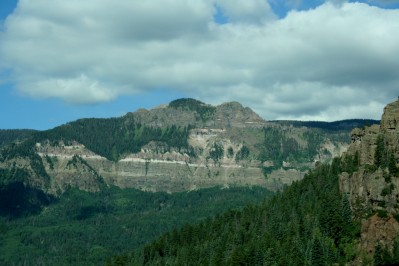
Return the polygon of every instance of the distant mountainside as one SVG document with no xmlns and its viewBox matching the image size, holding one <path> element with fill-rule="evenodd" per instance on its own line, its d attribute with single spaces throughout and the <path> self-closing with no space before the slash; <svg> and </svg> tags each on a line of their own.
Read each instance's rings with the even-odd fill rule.
<svg viewBox="0 0 399 266">
<path fill-rule="evenodd" d="M 300 121 L 280 120 L 272 121 L 270 122 L 275 122 L 279 124 L 286 125 L 292 125 L 298 127 L 303 127 L 318 128 L 326 130 L 334 131 L 351 130 L 354 128 L 360 128 L 366 126 L 370 126 L 375 124 L 379 124 L 380 122 L 379 120 L 365 119 L 347 119 L 345 120 L 336 121 L 332 122 L 314 121 Z"/>
<path fill-rule="evenodd" d="M 330 164 L 319 164 L 301 180 L 294 183 L 270 199 L 256 206 L 249 206 L 241 211 L 231 211 L 196 225 L 188 225 L 180 229 L 165 234 L 139 251 L 125 256 L 116 256 L 110 261 L 109 265 L 231 265 L 399 265 L 399 113 L 399 99 L 385 107 L 380 126 L 374 125 L 353 129 L 350 147 L 341 157 L 334 158 Z"/>
<path fill-rule="evenodd" d="M 193 99 L 178 99 L 166 105 L 150 110 L 141 109 L 121 117 L 105 119 L 80 119 L 46 131 L 24 131 L 8 132 L 7 144 L 0 150 L 0 168 L 5 173 L 1 176 L 0 183 L 7 184 L 14 179 L 57 196 L 70 186 L 89 191 L 98 191 L 103 186 L 115 185 L 123 188 L 129 187 L 152 191 L 182 191 L 215 186 L 244 186 L 259 185 L 274 190 L 280 189 L 283 185 L 302 179 L 307 170 L 313 168 L 317 161 L 329 161 L 346 150 L 350 142 L 349 125 L 362 125 L 379 122 L 368 120 L 351 120 L 331 123 L 282 121 L 272 122 L 264 120 L 249 108 L 235 102 L 225 103 L 218 106 L 212 106 Z"/>
</svg>

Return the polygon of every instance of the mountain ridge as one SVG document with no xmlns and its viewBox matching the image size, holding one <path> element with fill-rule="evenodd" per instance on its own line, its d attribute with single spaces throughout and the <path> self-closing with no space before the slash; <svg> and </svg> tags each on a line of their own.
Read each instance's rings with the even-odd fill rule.
<svg viewBox="0 0 399 266">
<path fill-rule="evenodd" d="M 250 109 L 236 102 L 225 103 L 217 106 L 212 106 L 193 99 L 184 98 L 173 101 L 166 106 L 149 110 L 140 109 L 120 117 L 103 119 L 89 118 L 73 121 L 49 130 L 34 132 L 24 141 L 10 145 L 1 151 L 0 168 L 22 169 L 28 173 L 25 182 L 52 194 L 61 194 L 68 186 L 75 186 L 86 191 L 98 191 L 103 184 L 154 191 L 178 191 L 209 187 L 217 185 L 226 186 L 236 185 L 241 186 L 261 185 L 273 190 L 277 190 L 293 181 L 303 178 L 305 172 L 314 166 L 316 161 L 328 161 L 345 150 L 349 141 L 349 132 L 344 130 L 328 131 L 321 128 L 311 128 L 283 123 L 266 121 Z"/>
</svg>

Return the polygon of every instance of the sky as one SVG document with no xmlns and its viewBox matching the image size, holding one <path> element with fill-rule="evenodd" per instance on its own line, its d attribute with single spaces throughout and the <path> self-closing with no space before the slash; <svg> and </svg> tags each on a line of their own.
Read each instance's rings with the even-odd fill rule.
<svg viewBox="0 0 399 266">
<path fill-rule="evenodd" d="M 149 109 L 181 97 L 190 97 L 215 105 L 230 101 L 237 101 L 249 107 L 267 120 L 285 119 L 331 121 L 354 118 L 380 119 L 384 106 L 399 97 L 399 0 L 350 1 L 338 0 L 153 0 L 84 0 L 0 0 L 0 129 L 25 128 L 44 130 L 81 118 L 94 117 L 114 117 L 143 108 Z"/>
</svg>

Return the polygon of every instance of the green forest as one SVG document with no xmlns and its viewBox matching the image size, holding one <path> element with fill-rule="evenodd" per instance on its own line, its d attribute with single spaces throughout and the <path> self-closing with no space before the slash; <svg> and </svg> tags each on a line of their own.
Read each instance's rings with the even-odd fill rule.
<svg viewBox="0 0 399 266">
<path fill-rule="evenodd" d="M 369 126 L 375 124 L 379 124 L 380 122 L 379 120 L 367 119 L 346 119 L 348 120 L 343 120 L 331 122 L 317 121 L 303 121 L 281 120 L 272 121 L 272 122 L 281 125 L 292 125 L 296 127 L 300 127 L 317 128 L 330 131 L 342 131 L 344 130 L 349 131 L 355 128 L 361 128 L 365 126 Z"/>
<path fill-rule="evenodd" d="M 230 209 L 238 210 L 249 204 L 255 204 L 272 195 L 268 190 L 259 187 L 222 189 L 218 187 L 188 192 L 170 194 L 161 192 L 156 193 L 144 192 L 133 189 L 120 189 L 116 187 L 105 189 L 97 193 L 90 193 L 71 188 L 59 198 L 54 198 L 19 183 L 14 183 L 0 187 L 1 203 L 6 199 L 16 207 L 11 209 L 9 204 L 0 204 L 0 265 L 104 265 L 106 260 L 116 254 L 128 253 L 143 246 L 163 233 L 179 228 L 188 223 L 198 223 Z"/>
</svg>

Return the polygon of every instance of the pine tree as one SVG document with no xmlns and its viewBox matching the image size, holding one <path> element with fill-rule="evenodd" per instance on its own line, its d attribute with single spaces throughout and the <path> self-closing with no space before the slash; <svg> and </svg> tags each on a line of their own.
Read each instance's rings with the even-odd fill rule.
<svg viewBox="0 0 399 266">
<path fill-rule="evenodd" d="M 380 244 L 378 244 L 375 249 L 374 256 L 374 264 L 375 266 L 379 266 L 383 265 L 384 261 L 383 259 L 383 255 L 382 252 L 383 254 L 382 248 Z"/>
<path fill-rule="evenodd" d="M 399 239 L 397 238 L 394 242 L 393 246 L 392 255 L 392 259 L 391 263 L 394 265 L 399 265 Z"/>
<path fill-rule="evenodd" d="M 322 266 L 326 265 L 324 263 L 323 248 L 320 240 L 317 236 L 314 240 L 312 249 L 311 258 L 311 265 L 316 266 Z"/>
<path fill-rule="evenodd" d="M 377 145 L 375 153 L 375 163 L 377 167 L 383 167 L 384 165 L 384 154 L 385 148 L 384 139 L 382 135 L 379 135 L 377 138 Z"/>
<path fill-rule="evenodd" d="M 393 152 L 390 152 L 389 160 L 388 165 L 388 167 L 390 175 L 396 175 L 398 171 L 397 167 L 396 166 L 396 162 Z"/>
</svg>

